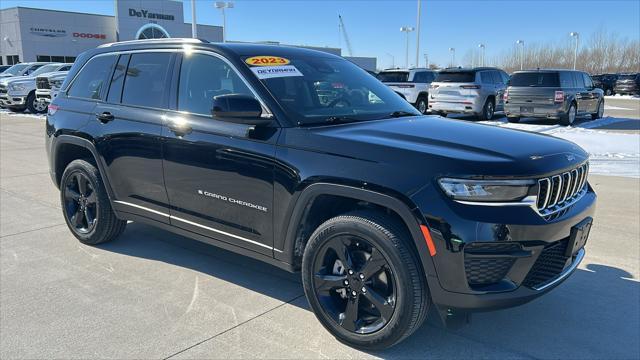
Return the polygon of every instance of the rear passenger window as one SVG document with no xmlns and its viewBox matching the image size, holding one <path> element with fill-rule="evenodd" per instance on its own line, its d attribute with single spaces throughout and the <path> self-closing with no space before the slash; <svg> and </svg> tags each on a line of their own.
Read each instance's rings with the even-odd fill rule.
<svg viewBox="0 0 640 360">
<path fill-rule="evenodd" d="M 119 103 L 121 99 L 122 91 L 125 77 L 125 73 L 129 59 L 129 55 L 121 55 L 112 76 L 110 84 L 107 98 L 107 102 L 115 103 Z"/>
<path fill-rule="evenodd" d="M 585 73 L 582 73 L 584 81 L 584 84 L 586 88 L 593 88 L 593 83 L 589 75 Z"/>
<path fill-rule="evenodd" d="M 572 73 L 563 71 L 564 72 L 560 72 L 560 86 L 563 88 L 573 88 L 575 87 L 575 83 L 574 78 L 572 75 Z"/>
<path fill-rule="evenodd" d="M 140 53 L 131 55 L 131 59 L 127 68 L 122 97 L 122 104 L 134 105 L 157 108 L 163 108 L 167 107 L 167 99 L 165 89 L 170 89 L 168 84 L 170 69 L 171 53 Z"/>
<path fill-rule="evenodd" d="M 581 73 L 577 72 L 572 72 L 572 75 L 574 79 L 575 83 L 575 87 L 580 88 L 584 88 L 585 86 L 584 79 Z"/>
<path fill-rule="evenodd" d="M 113 55 L 107 55 L 105 56 L 98 56 L 91 59 L 88 62 L 82 69 L 76 78 L 68 91 L 68 95 L 74 97 L 99 100 L 100 99 L 106 82 L 113 69 L 117 56 Z"/>
<path fill-rule="evenodd" d="M 189 56 L 185 56 L 182 63 L 180 74 L 178 104 L 178 110 L 185 111 L 196 114 L 211 115 L 213 101 L 213 97 L 225 94 L 243 94 L 253 96 L 253 94 L 231 67 L 224 61 L 216 57 L 203 54 L 192 54 Z"/>
<path fill-rule="evenodd" d="M 491 72 L 486 71 L 482 71 L 481 73 L 480 71 L 481 81 L 482 83 L 486 84 L 490 84 L 494 82 Z"/>
</svg>

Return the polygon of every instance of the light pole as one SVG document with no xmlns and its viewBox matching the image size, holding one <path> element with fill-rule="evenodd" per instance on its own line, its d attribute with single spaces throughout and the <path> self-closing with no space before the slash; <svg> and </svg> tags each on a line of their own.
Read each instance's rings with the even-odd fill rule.
<svg viewBox="0 0 640 360">
<path fill-rule="evenodd" d="M 394 55 L 391 55 L 393 54 L 387 52 L 386 54 L 391 57 L 392 65 L 391 63 L 391 68 L 394 68 L 395 66 L 395 59 Z"/>
<path fill-rule="evenodd" d="M 479 66 L 485 66 L 485 45 L 483 44 L 478 44 L 478 46 L 481 50 L 481 65 Z"/>
<path fill-rule="evenodd" d="M 524 41 L 522 40 L 517 40 L 516 43 L 517 45 L 521 45 L 520 65 L 520 70 L 523 70 L 524 56 Z"/>
<path fill-rule="evenodd" d="M 223 19 L 223 34 L 222 41 L 226 43 L 226 20 L 225 9 L 235 8 L 234 7 L 234 2 L 229 2 L 219 1 L 214 3 L 216 8 L 221 10 Z"/>
<path fill-rule="evenodd" d="M 419 67 L 419 52 L 420 36 L 421 16 L 421 0 L 417 0 L 417 15 L 416 36 L 416 50 L 415 61 L 416 67 Z"/>
<path fill-rule="evenodd" d="M 449 50 L 451 54 L 451 60 L 450 67 L 454 67 L 455 65 L 455 48 L 451 47 L 450 46 Z"/>
<path fill-rule="evenodd" d="M 196 2 L 195 0 L 191 0 L 191 4 L 192 24 L 192 36 L 193 38 L 197 38 L 197 31 L 196 12 L 196 7 L 195 9 Z"/>
<path fill-rule="evenodd" d="M 571 32 L 569 35 L 572 37 L 575 37 L 576 42 L 575 43 L 574 55 L 573 70 L 577 69 L 576 68 L 577 60 L 578 49 L 579 43 L 579 33 L 575 32 Z"/>
<path fill-rule="evenodd" d="M 424 53 L 423 55 L 425 60 L 425 68 L 427 68 L 428 70 L 429 66 L 428 57 L 428 53 Z"/>
<path fill-rule="evenodd" d="M 406 34 L 406 54 L 405 59 L 406 57 L 405 66 L 408 70 L 409 66 L 409 62 L 408 58 L 409 54 L 409 34 L 410 32 L 415 30 L 415 28 L 406 26 L 404 26 L 400 28 L 401 33 L 402 32 L 405 32 Z"/>
</svg>

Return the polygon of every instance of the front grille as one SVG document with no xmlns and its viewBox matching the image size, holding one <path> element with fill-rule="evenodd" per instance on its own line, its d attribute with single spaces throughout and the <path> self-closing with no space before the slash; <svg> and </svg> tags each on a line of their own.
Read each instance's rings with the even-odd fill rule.
<svg viewBox="0 0 640 360">
<path fill-rule="evenodd" d="M 468 282 L 470 286 L 487 285 L 494 284 L 504 279 L 515 262 L 515 258 L 504 257 L 510 253 L 519 251 L 522 249 L 520 244 L 514 243 L 494 242 L 496 243 L 472 243 L 465 246 L 465 271 Z M 494 255 L 497 257 L 490 257 Z"/>
<path fill-rule="evenodd" d="M 524 280 L 522 284 L 523 285 L 531 288 L 539 286 L 560 275 L 566 264 L 569 257 L 566 254 L 568 240 L 566 239 L 546 245 Z"/>
<path fill-rule="evenodd" d="M 37 77 L 36 80 L 36 88 L 39 89 L 50 89 L 50 85 L 48 79 L 45 77 Z"/>
<path fill-rule="evenodd" d="M 567 172 L 538 180 L 538 186 L 537 209 L 544 216 L 552 214 L 572 204 L 584 194 L 586 186 L 589 167 L 587 162 L 578 167 Z"/>
</svg>

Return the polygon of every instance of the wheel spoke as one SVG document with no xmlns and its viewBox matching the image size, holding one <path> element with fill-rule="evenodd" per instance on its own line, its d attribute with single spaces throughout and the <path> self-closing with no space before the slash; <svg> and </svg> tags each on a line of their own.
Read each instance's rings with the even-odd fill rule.
<svg viewBox="0 0 640 360">
<path fill-rule="evenodd" d="M 341 314 L 340 319 L 341 317 L 340 325 L 347 330 L 354 332 L 358 329 L 358 325 L 359 305 L 359 296 L 348 298 L 346 305 L 345 311 Z"/>
<path fill-rule="evenodd" d="M 85 207 L 83 212 L 85 220 L 86 221 L 87 227 L 91 227 L 91 226 L 93 222 L 93 217 L 91 216 L 90 215 L 89 209 L 86 207 Z"/>
<path fill-rule="evenodd" d="M 348 248 L 340 238 L 333 239 L 333 241 L 331 246 L 335 251 L 339 260 L 341 261 L 343 266 L 348 269 L 353 269 L 353 262 Z"/>
<path fill-rule="evenodd" d="M 393 306 L 385 298 L 369 287 L 365 287 L 367 291 L 363 294 L 367 300 L 369 300 L 380 313 L 384 321 L 388 321 L 392 314 L 393 310 Z"/>
<path fill-rule="evenodd" d="M 318 292 L 324 294 L 324 295 L 328 294 L 332 290 L 338 288 L 344 288 L 344 280 L 346 280 L 346 275 L 327 275 L 315 274 L 315 286 Z"/>
<path fill-rule="evenodd" d="M 86 195 L 87 187 L 87 182 L 85 177 L 79 174 L 76 175 L 76 179 L 78 186 L 78 190 L 81 195 Z"/>
<path fill-rule="evenodd" d="M 75 190 L 68 187 L 67 186 L 65 193 L 65 197 L 68 201 L 70 199 L 76 201 L 80 198 L 80 194 Z"/>
<path fill-rule="evenodd" d="M 96 192 L 92 190 L 88 196 L 86 196 L 87 202 L 90 204 L 95 204 L 97 200 L 96 193 Z"/>
<path fill-rule="evenodd" d="M 364 275 L 364 280 L 368 280 L 371 277 L 375 275 L 386 265 L 386 261 L 380 252 L 376 248 L 372 248 L 371 255 L 366 262 L 359 271 Z"/>
<path fill-rule="evenodd" d="M 84 216 L 84 212 L 78 207 L 75 212 L 71 219 L 71 223 L 77 228 L 81 226 L 82 226 Z"/>
</svg>

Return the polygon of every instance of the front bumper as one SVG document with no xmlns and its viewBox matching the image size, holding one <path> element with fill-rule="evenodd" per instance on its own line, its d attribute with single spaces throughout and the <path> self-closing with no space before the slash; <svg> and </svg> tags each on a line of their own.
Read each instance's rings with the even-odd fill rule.
<svg viewBox="0 0 640 360">
<path fill-rule="evenodd" d="M 52 99 L 52 90 L 48 89 L 37 89 L 35 93 L 37 101 L 46 103 L 50 103 Z"/>
<path fill-rule="evenodd" d="M 566 254 L 572 228 L 587 218 L 593 218 L 597 196 L 589 187 L 584 196 L 578 201 L 553 218 L 544 219 L 530 207 L 492 206 L 465 205 L 448 200 L 454 205 L 436 209 L 438 215 L 426 217 L 437 252 L 431 259 L 433 268 L 428 274 L 428 282 L 433 302 L 441 309 L 449 309 L 467 312 L 486 311 L 517 306 L 528 302 L 544 294 L 559 285 L 573 273 L 585 254 L 584 247 L 571 255 Z"/>
<path fill-rule="evenodd" d="M 633 85 L 616 85 L 618 86 L 614 87 L 614 92 L 618 94 L 636 94 L 640 93 L 640 88 L 637 87 L 639 86 Z"/>
<path fill-rule="evenodd" d="M 25 106 L 26 104 L 26 100 L 27 96 L 21 95 L 13 95 L 9 93 L 3 93 L 1 94 L 0 95 L 0 105 L 7 106 Z"/>
</svg>

